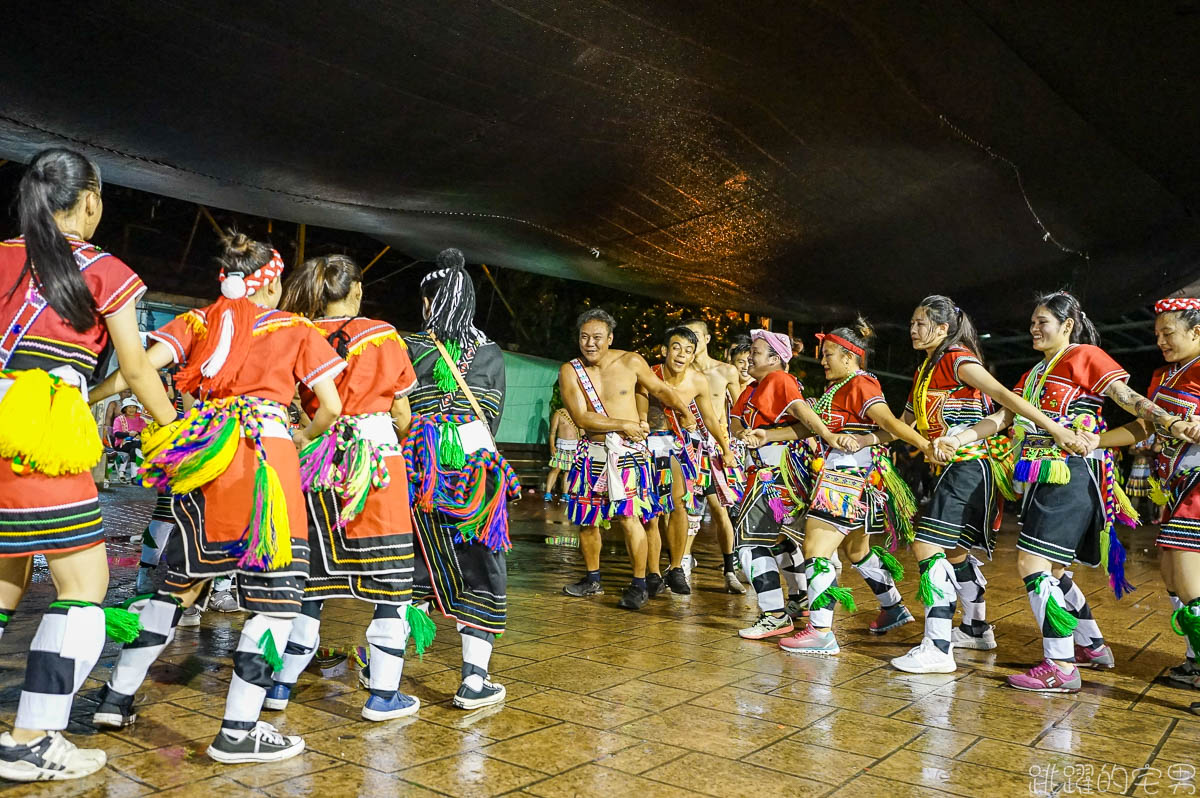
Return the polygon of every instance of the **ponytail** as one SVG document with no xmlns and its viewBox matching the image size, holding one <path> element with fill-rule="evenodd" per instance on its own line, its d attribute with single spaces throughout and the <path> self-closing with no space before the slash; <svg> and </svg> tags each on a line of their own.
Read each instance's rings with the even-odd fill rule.
<svg viewBox="0 0 1200 798">
<path fill-rule="evenodd" d="M 864 317 L 858 316 L 852 325 L 835 328 L 830 335 L 843 339 L 862 350 L 863 354 L 851 353 L 858 359 L 860 368 L 866 368 L 868 358 L 873 352 L 876 335 L 873 327 Z"/>
<path fill-rule="evenodd" d="M 71 150 L 56 148 L 44 150 L 36 155 L 20 180 L 17 205 L 20 230 L 25 239 L 26 261 L 7 295 L 12 296 L 30 276 L 50 307 L 77 332 L 86 332 L 97 324 L 97 305 L 81 273 L 70 244 L 55 222 L 54 213 L 73 209 L 86 189 L 100 193 L 101 186 L 98 168 L 90 160 Z"/>
<path fill-rule="evenodd" d="M 332 255 L 307 259 L 287 281 L 279 309 L 313 318 L 324 316 L 328 305 L 346 298 L 354 284 L 362 281 L 361 270 L 351 258 L 345 255 Z"/>
<path fill-rule="evenodd" d="M 465 269 L 465 258 L 460 250 L 452 248 L 440 252 L 436 260 L 438 268 L 425 276 L 420 285 L 421 297 L 430 301 L 429 315 L 425 323 L 425 329 L 444 342 L 454 341 L 462 345 L 474 341 L 484 340 L 483 333 L 473 326 L 476 298 L 473 284 Z"/>
<path fill-rule="evenodd" d="M 941 295 L 932 295 L 922 299 L 918 306 L 924 309 L 927 317 L 933 325 L 947 324 L 947 336 L 928 359 L 930 364 L 935 364 L 945 352 L 956 346 L 965 348 L 982 362 L 983 358 L 977 330 L 970 317 L 948 297 Z"/>
<path fill-rule="evenodd" d="M 1040 296 L 1035 299 L 1035 307 L 1044 307 L 1062 324 L 1068 319 L 1074 321 L 1069 343 L 1079 343 L 1100 346 L 1100 335 L 1095 326 L 1087 316 L 1077 298 L 1067 291 L 1062 290 Z"/>
</svg>

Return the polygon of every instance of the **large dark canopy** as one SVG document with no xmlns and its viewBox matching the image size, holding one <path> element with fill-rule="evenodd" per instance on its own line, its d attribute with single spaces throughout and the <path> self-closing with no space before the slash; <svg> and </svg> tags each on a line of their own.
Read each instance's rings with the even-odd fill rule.
<svg viewBox="0 0 1200 798">
<path fill-rule="evenodd" d="M 473 261 L 580 279 L 666 297 L 813 318 L 854 309 L 902 314 L 925 292 L 951 292 L 992 322 L 1019 320 L 1033 289 L 1072 283 L 1095 309 L 1119 312 L 1186 283 L 1200 272 L 1200 161 L 1194 153 L 1200 126 L 1200 2 L 996 0 L 730 2 L 726 0 L 175 0 L 96 0 L 86 3 L 26 2 L 5 6 L 0 61 L 0 156 L 20 160 L 44 145 L 67 142 L 97 157 L 109 181 L 229 209 L 369 233 L 419 258 L 455 244 Z"/>
</svg>

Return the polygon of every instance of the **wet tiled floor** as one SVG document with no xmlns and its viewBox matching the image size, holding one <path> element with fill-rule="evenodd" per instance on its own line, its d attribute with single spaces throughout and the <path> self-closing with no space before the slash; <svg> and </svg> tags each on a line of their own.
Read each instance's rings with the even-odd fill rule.
<svg viewBox="0 0 1200 798">
<path fill-rule="evenodd" d="M 227 767 L 203 755 L 218 725 L 230 671 L 228 656 L 243 616 L 208 613 L 199 629 L 183 629 L 149 676 L 136 726 L 119 733 L 98 733 L 90 726 L 91 692 L 102 683 L 116 653 L 111 643 L 81 695 L 70 732 L 80 744 L 105 748 L 110 766 L 90 779 L 56 784 L 0 786 L 5 795 L 322 796 L 448 795 L 605 796 L 972 796 L 1068 794 L 1195 795 L 1200 745 L 1200 719 L 1187 710 L 1200 693 L 1166 685 L 1160 674 L 1182 660 L 1183 641 L 1169 630 L 1167 598 L 1158 575 L 1151 528 L 1131 534 L 1129 574 L 1138 591 L 1117 603 L 1098 571 L 1076 572 L 1119 663 L 1114 671 L 1085 674 L 1085 689 L 1077 695 L 1045 697 L 1003 687 L 1003 677 L 1040 659 L 1040 646 L 1015 568 L 1014 533 L 1007 528 L 995 564 L 987 567 L 989 608 L 1000 647 L 992 652 L 959 651 L 956 674 L 923 676 L 900 674 L 886 664 L 921 638 L 919 623 L 876 638 L 866 631 L 873 613 L 869 592 L 851 571 L 843 581 L 859 597 L 860 612 L 838 618 L 842 654 L 830 661 L 785 655 L 772 643 L 740 640 L 735 631 L 755 618 L 754 599 L 721 593 L 716 549 L 706 532 L 697 547 L 696 591 L 690 597 L 659 596 L 638 614 L 614 607 L 629 570 L 620 541 L 607 540 L 603 556 L 608 594 L 592 601 L 565 597 L 560 586 L 577 578 L 581 563 L 560 510 L 528 498 L 515 507 L 514 546 L 510 559 L 510 629 L 498 642 L 491 673 L 509 690 L 506 705 L 465 714 L 449 704 L 458 682 L 459 640 L 443 618 L 437 640 L 422 660 L 410 653 L 403 687 L 424 703 L 417 717 L 379 725 L 358 719 L 365 694 L 356 689 L 354 673 L 328 680 L 306 672 L 286 713 L 265 715 L 283 730 L 305 736 L 307 752 L 284 763 Z M 121 487 L 105 496 L 115 599 L 130 594 L 139 550 L 127 540 L 149 517 L 150 495 Z M 0 715 L 11 724 L 22 676 L 25 646 L 51 593 L 45 570 L 37 571 L 35 585 L 0 643 Z M 323 644 L 344 647 L 358 645 L 371 613 L 367 604 L 329 602 L 322 628 Z M 908 578 L 901 589 L 916 613 L 916 579 Z M 900 556 L 907 569 L 916 570 L 910 555 Z"/>
</svg>

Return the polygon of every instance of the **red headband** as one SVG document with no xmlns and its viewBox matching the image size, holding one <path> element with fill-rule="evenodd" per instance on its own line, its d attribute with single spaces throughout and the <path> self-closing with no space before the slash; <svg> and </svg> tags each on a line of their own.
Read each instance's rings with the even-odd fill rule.
<svg viewBox="0 0 1200 798">
<path fill-rule="evenodd" d="M 1200 309 L 1200 298 L 1175 297 L 1162 299 L 1155 303 L 1154 308 L 1155 315 L 1171 312 Z"/>
<path fill-rule="evenodd" d="M 825 340 L 829 340 L 861 358 L 866 356 L 865 350 L 842 337 L 832 333 L 827 334 L 819 333 L 816 336 L 819 348 Z"/>
<path fill-rule="evenodd" d="M 277 250 L 272 249 L 272 256 L 270 260 L 251 274 L 244 277 L 237 273 L 227 276 L 223 268 L 218 276 L 222 283 L 222 294 L 231 299 L 238 299 L 251 293 L 265 286 L 282 275 L 285 267 L 283 259 Z"/>
</svg>

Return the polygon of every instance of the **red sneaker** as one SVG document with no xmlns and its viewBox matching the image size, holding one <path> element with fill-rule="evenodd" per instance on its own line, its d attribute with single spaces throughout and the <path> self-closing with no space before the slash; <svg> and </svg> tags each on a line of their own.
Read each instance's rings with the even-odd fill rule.
<svg viewBox="0 0 1200 798">
<path fill-rule="evenodd" d="M 1075 693 L 1081 689 L 1081 680 L 1078 668 L 1073 669 L 1073 673 L 1068 674 L 1060 669 L 1052 660 L 1045 660 L 1023 674 L 1015 674 L 1008 677 L 1007 681 L 1009 685 L 1017 689 L 1029 691 L 1044 692 Z"/>
</svg>

